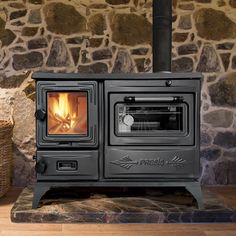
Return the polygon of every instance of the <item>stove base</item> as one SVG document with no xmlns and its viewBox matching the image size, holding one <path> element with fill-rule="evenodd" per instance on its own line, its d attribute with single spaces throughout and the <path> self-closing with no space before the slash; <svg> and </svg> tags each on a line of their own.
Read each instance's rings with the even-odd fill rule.
<svg viewBox="0 0 236 236">
<path fill-rule="evenodd" d="M 202 193 L 200 183 L 197 181 L 192 181 L 194 182 L 189 181 L 171 182 L 166 182 L 166 180 L 162 182 L 124 182 L 126 183 L 120 182 L 37 182 L 35 186 L 34 194 L 32 204 L 32 209 L 35 209 L 39 207 L 39 205 L 40 201 L 44 194 L 50 190 L 51 188 L 66 187 L 185 187 L 188 192 L 190 192 L 195 199 L 198 207 L 199 209 L 203 209 Z"/>
</svg>

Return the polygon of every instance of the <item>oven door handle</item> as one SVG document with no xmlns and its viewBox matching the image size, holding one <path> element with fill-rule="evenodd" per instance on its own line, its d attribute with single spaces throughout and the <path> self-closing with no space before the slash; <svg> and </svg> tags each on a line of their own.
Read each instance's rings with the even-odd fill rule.
<svg viewBox="0 0 236 236">
<path fill-rule="evenodd" d="M 127 96 L 125 97 L 124 98 L 124 102 L 128 103 L 141 102 L 167 102 L 180 103 L 184 101 L 184 98 L 181 96 L 164 97 L 139 97 L 131 96 Z"/>
</svg>

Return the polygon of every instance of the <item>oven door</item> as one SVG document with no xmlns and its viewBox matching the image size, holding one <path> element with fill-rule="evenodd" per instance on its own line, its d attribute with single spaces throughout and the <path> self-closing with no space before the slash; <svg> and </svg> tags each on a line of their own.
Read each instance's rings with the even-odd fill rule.
<svg viewBox="0 0 236 236">
<path fill-rule="evenodd" d="M 38 147 L 88 147 L 96 147 L 97 145 L 97 100 L 97 86 L 96 82 L 58 81 L 39 81 L 37 84 L 37 108 L 36 112 L 37 124 L 37 143 Z"/>
<path fill-rule="evenodd" d="M 110 145 L 153 145 L 157 144 L 164 145 L 194 145 L 194 94 L 186 94 L 171 93 L 167 94 L 161 93 L 134 93 L 128 94 L 124 93 L 120 94 L 116 93 L 111 93 L 110 96 L 110 141 Z"/>
</svg>

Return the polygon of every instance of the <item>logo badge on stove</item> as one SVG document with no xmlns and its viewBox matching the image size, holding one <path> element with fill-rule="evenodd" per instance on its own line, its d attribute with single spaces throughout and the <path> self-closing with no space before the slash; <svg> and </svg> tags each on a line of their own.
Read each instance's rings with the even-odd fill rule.
<svg viewBox="0 0 236 236">
<path fill-rule="evenodd" d="M 175 156 L 170 160 L 164 161 L 164 160 L 159 158 L 157 159 L 148 159 L 136 161 L 133 161 L 128 155 L 118 160 L 112 161 L 109 163 L 116 165 L 117 165 L 128 170 L 135 165 L 142 165 L 164 167 L 165 165 L 171 167 L 175 167 L 176 169 L 180 169 L 184 168 L 187 163 L 186 164 L 186 160 L 182 159 L 181 157 Z"/>
</svg>

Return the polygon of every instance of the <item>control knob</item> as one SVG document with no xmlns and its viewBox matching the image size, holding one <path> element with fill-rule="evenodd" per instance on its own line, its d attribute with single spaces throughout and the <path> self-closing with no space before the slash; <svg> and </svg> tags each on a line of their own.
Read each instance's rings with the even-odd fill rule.
<svg viewBox="0 0 236 236">
<path fill-rule="evenodd" d="M 36 163 L 35 168 L 36 172 L 40 174 L 43 174 L 45 172 L 46 168 L 46 163 L 42 161 L 40 161 Z"/>
<path fill-rule="evenodd" d="M 131 126 L 134 124 L 134 120 L 133 116 L 132 116 L 128 114 L 129 115 L 125 115 L 123 118 L 123 123 L 128 126 L 130 127 Z"/>
</svg>

